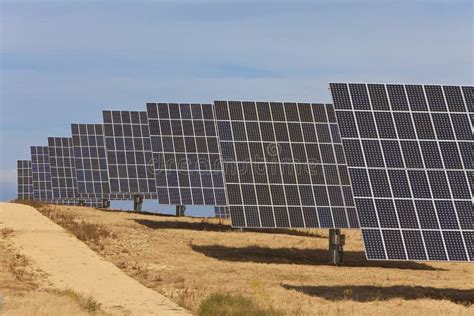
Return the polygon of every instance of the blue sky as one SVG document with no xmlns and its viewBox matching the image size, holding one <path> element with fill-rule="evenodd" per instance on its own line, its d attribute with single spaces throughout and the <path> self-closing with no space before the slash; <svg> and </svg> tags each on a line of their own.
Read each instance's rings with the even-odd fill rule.
<svg viewBox="0 0 474 316">
<path fill-rule="evenodd" d="M 13 199 L 16 194 L 16 159 L 29 159 L 29 146 L 46 144 L 47 136 L 69 136 L 71 122 L 86 123 L 101 122 L 101 109 L 145 109 L 146 101 L 181 102 L 209 102 L 216 99 L 279 100 L 330 102 L 329 81 L 473 84 L 473 5 L 471 1 L 222 1 L 173 1 L 46 1 L 1 1 L 1 16 L 0 185 L 0 200 Z M 205 214 L 207 210 L 199 209 L 195 214 Z"/>
</svg>

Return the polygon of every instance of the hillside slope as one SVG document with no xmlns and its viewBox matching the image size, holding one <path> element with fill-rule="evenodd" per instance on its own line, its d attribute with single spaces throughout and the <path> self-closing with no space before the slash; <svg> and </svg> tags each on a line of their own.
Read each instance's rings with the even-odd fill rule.
<svg viewBox="0 0 474 316">
<path fill-rule="evenodd" d="M 470 263 L 434 262 L 387 262 L 366 260 L 359 230 L 343 230 L 347 234 L 343 266 L 336 267 L 327 263 L 327 230 L 295 231 L 243 231 L 233 230 L 226 221 L 185 217 L 159 216 L 120 212 L 107 212 L 89 208 L 61 206 L 39 206 L 41 212 L 72 231 L 101 256 L 146 286 L 166 296 L 178 304 L 196 312 L 201 302 L 211 293 L 241 294 L 254 300 L 264 306 L 271 306 L 290 315 L 346 314 L 357 315 L 375 314 L 392 315 L 421 315 L 474 314 L 474 265 Z M 104 231 L 104 238 L 90 238 L 82 232 L 89 225 L 95 225 Z"/>
<path fill-rule="evenodd" d="M 188 315 L 185 310 L 158 293 L 147 288 L 128 276 L 113 264 L 103 259 L 82 242 L 33 208 L 25 205 L 5 203 L 0 203 L 0 229 L 13 229 L 11 240 L 21 254 L 31 259 L 34 266 L 48 274 L 48 280 L 53 288 L 70 289 L 94 297 L 103 307 L 107 311 L 119 314 L 150 315 Z"/>
</svg>

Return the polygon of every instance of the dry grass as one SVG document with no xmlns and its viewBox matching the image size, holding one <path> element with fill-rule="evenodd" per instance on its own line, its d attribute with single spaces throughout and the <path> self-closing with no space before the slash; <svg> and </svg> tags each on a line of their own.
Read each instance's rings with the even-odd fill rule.
<svg viewBox="0 0 474 316">
<path fill-rule="evenodd" d="M 146 286 L 155 290 L 196 313 L 202 312 L 201 307 L 208 311 L 223 305 L 233 308 L 238 305 L 253 304 L 259 310 L 292 315 L 364 315 L 369 314 L 402 315 L 461 315 L 474 313 L 474 265 L 458 263 L 384 262 L 366 260 L 359 231 L 343 231 L 347 235 L 343 266 L 336 267 L 327 263 L 327 232 L 323 230 L 299 231 L 238 231 L 231 229 L 226 220 L 179 218 L 128 213 L 106 212 L 87 208 L 53 206 L 47 215 L 54 219 L 62 214 L 74 222 L 95 224 L 105 228 L 114 238 L 85 239 L 86 243 L 103 257 L 113 263 Z M 224 296 L 213 296 L 216 292 Z"/>
<path fill-rule="evenodd" d="M 233 316 L 282 316 L 283 312 L 270 308 L 264 308 L 260 307 L 251 299 L 239 295 L 221 294 L 217 293 L 209 295 L 206 299 L 201 302 L 199 309 L 197 313 L 200 316 L 220 316 L 224 315 Z"/>
<path fill-rule="evenodd" d="M 113 234 L 103 225 L 87 222 L 83 220 L 76 220 L 70 213 L 58 211 L 58 209 L 54 206 L 34 201 L 21 201 L 22 204 L 30 205 L 35 208 L 44 215 L 50 218 L 52 221 L 68 230 L 80 240 L 85 241 L 91 241 L 96 242 L 105 238 L 113 238 L 117 237 Z"/>
<path fill-rule="evenodd" d="M 40 208 L 50 206 L 47 204 L 42 202 L 31 200 L 14 200 L 13 203 L 24 204 L 24 205 L 28 205 L 35 208 L 35 209 L 39 210 Z"/>
<path fill-rule="evenodd" d="M 4 228 L 0 229 L 0 237 L 5 238 L 11 235 L 14 231 L 12 229 L 8 228 Z"/>
<path fill-rule="evenodd" d="M 100 311 L 101 304 L 95 300 L 92 296 L 84 296 L 81 294 L 71 289 L 69 289 L 61 290 L 53 289 L 48 291 L 50 293 L 59 296 L 69 297 L 70 298 L 74 301 L 87 312 L 95 313 Z"/>
<path fill-rule="evenodd" d="M 9 267 L 8 265 L 9 270 L 17 281 L 23 281 L 32 282 L 34 278 L 34 274 L 33 276 L 29 271 L 29 263 L 25 256 L 19 254 L 15 254 L 10 262 Z"/>
<path fill-rule="evenodd" d="M 77 302 L 74 298 L 58 293 L 51 293 L 47 291 L 30 291 L 32 292 L 20 293 L 7 293 L 5 296 L 5 305 L 3 311 L 5 315 L 20 316 L 38 315 L 57 316 L 72 315 L 77 316 L 108 315 L 101 311 L 91 311 L 86 309 Z"/>
<path fill-rule="evenodd" d="M 13 234 L 13 229 L 0 229 L 0 292 L 4 297 L 4 305 L 1 312 L 7 315 L 49 315 L 53 316 L 72 315 L 105 315 L 100 306 L 92 297 L 85 297 L 71 290 L 62 290 L 46 289 L 46 275 L 41 271 L 37 270 L 28 258 L 18 253 L 9 240 L 9 236 Z"/>
</svg>

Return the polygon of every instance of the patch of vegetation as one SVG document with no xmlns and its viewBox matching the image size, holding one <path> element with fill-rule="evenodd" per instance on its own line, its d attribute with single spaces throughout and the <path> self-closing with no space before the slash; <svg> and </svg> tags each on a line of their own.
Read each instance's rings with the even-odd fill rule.
<svg viewBox="0 0 474 316">
<path fill-rule="evenodd" d="M 208 296 L 205 300 L 201 302 L 198 312 L 198 316 L 281 316 L 285 314 L 281 311 L 277 310 L 272 307 L 264 308 L 258 306 L 255 302 L 250 299 L 240 295 L 235 295 L 215 293 Z"/>
<path fill-rule="evenodd" d="M 95 312 L 99 311 L 101 307 L 101 303 L 97 302 L 92 296 L 88 296 L 86 297 L 79 293 L 71 289 L 67 289 L 63 290 L 52 289 L 47 291 L 49 292 L 56 295 L 64 296 L 68 297 L 72 299 L 85 310 L 89 312 Z"/>
<path fill-rule="evenodd" d="M 30 206 L 36 209 L 42 208 L 43 207 L 47 205 L 45 203 L 32 200 L 20 200 L 16 199 L 12 201 L 15 203 L 22 204 Z"/>
<path fill-rule="evenodd" d="M 86 222 L 82 220 L 83 221 L 77 222 L 73 221 L 64 223 L 64 227 L 69 230 L 79 239 L 83 241 L 88 241 L 90 240 L 95 241 L 106 238 L 115 238 L 116 236 L 105 228 L 103 225 L 91 223 Z"/>
<path fill-rule="evenodd" d="M 20 254 L 15 254 L 12 258 L 8 265 L 9 270 L 17 281 L 32 281 L 33 277 L 28 268 L 29 264 L 29 262 L 26 257 Z"/>
<path fill-rule="evenodd" d="M 5 238 L 10 235 L 14 232 L 13 229 L 9 228 L 2 228 L 4 229 L 0 229 L 0 236 L 2 236 L 2 238 Z"/>
<path fill-rule="evenodd" d="M 54 222 L 67 230 L 77 237 L 80 241 L 91 241 L 95 242 L 102 239 L 109 238 L 116 238 L 117 236 L 106 229 L 104 225 L 92 223 L 89 223 L 83 220 L 77 222 L 72 215 L 54 208 L 47 204 L 41 203 L 34 201 L 16 201 L 19 203 L 28 205 L 33 207 L 41 213 L 49 218 Z"/>
</svg>

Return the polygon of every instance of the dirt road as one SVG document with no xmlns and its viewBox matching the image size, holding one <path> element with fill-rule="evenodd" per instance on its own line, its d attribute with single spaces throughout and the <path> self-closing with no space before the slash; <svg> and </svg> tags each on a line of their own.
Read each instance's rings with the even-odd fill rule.
<svg viewBox="0 0 474 316">
<path fill-rule="evenodd" d="M 128 276 L 113 264 L 104 260 L 86 245 L 31 207 L 24 205 L 8 203 L 0 203 L 0 228 L 10 228 L 14 230 L 12 240 L 19 252 L 31 259 L 36 267 L 50 275 L 48 279 L 54 288 L 68 288 L 89 295 L 102 304 L 104 310 L 115 314 L 138 315 L 189 315 L 189 313 L 165 297 L 154 291 L 147 288 Z"/>
</svg>

